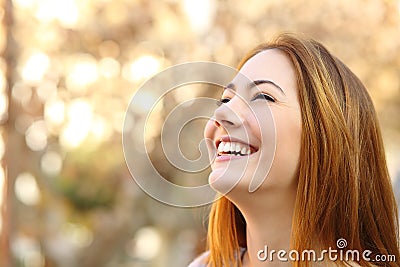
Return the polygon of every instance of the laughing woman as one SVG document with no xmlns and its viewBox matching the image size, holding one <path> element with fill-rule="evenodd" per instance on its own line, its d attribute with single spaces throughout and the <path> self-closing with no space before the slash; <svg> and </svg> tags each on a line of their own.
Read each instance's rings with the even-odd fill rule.
<svg viewBox="0 0 400 267">
<path fill-rule="evenodd" d="M 225 89 L 213 120 L 208 121 L 205 131 L 206 140 L 211 140 L 208 151 L 215 155 L 209 180 L 213 188 L 220 193 L 220 197 L 213 203 L 209 218 L 208 241 L 208 251 L 191 263 L 191 267 L 209 266 L 213 267 L 232 266 L 331 266 L 400 266 L 397 208 L 387 168 L 381 134 L 372 102 L 363 84 L 342 62 L 327 51 L 325 47 L 316 41 L 290 34 L 282 34 L 272 41 L 256 48 L 247 55 L 239 66 L 240 73 L 250 80 L 251 84 L 245 84 L 238 74 Z M 254 178 L 261 173 L 266 174 L 261 185 L 251 190 Z M 269 156 L 273 142 L 274 157 Z"/>
</svg>

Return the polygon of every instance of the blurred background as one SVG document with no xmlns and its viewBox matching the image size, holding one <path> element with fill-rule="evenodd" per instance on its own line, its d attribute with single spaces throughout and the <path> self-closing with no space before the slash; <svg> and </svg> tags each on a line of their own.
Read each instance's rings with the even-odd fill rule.
<svg viewBox="0 0 400 267">
<path fill-rule="evenodd" d="M 169 66 L 194 60 L 219 62 L 234 67 L 248 50 L 281 31 L 303 32 L 322 42 L 354 71 L 366 85 L 374 101 L 380 118 L 391 176 L 398 196 L 400 192 L 400 73 L 400 1 L 396 0 L 305 0 L 253 0 L 247 1 L 203 0 L 0 0 L 0 123 L 0 208 L 0 266 L 43 267 L 97 267 L 186 266 L 196 254 L 204 250 L 208 207 L 181 209 L 159 203 L 143 193 L 130 176 L 124 161 L 121 138 L 124 114 L 132 96 L 145 80 Z M 167 176 L 181 176 L 191 180 L 190 174 L 178 174 L 171 166 L 166 166 L 157 143 L 159 136 L 157 132 L 153 134 L 153 162 Z M 201 138 L 201 123 L 187 129 L 186 138 Z M 196 96 L 196 91 L 189 90 L 168 99 L 173 102 Z M 168 105 L 161 105 L 157 119 L 162 122 Z M 207 171 L 195 177 L 207 180 Z M 198 146 L 191 140 L 193 148 Z"/>
</svg>

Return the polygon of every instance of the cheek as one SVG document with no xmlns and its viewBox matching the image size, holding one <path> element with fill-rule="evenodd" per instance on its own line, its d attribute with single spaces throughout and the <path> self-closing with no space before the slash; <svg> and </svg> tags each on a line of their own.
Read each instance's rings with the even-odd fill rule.
<svg viewBox="0 0 400 267">
<path fill-rule="evenodd" d="M 290 184 L 295 180 L 295 176 L 297 171 L 300 153 L 301 139 L 301 123 L 299 117 L 295 116 L 287 120 L 282 120 L 277 123 L 276 147 L 274 164 L 276 168 L 275 169 L 275 174 L 280 177 L 282 182 L 283 180 L 285 184 Z"/>
<path fill-rule="evenodd" d="M 250 132 L 254 139 L 258 139 L 260 144 L 259 151 L 255 154 L 250 163 L 248 167 L 248 171 L 245 176 L 249 178 L 247 180 L 247 184 L 249 192 L 253 192 L 259 188 L 262 184 L 267 183 L 266 179 L 269 179 L 269 174 L 271 170 L 274 158 L 275 149 L 276 143 L 276 129 L 274 119 L 270 109 L 263 106 L 262 109 L 255 109 L 255 115 L 256 115 L 249 126 Z"/>
</svg>

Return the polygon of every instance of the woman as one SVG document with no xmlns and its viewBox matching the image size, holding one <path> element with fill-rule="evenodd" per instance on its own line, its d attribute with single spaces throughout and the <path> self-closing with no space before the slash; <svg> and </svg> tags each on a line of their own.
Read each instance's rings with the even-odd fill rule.
<svg viewBox="0 0 400 267">
<path fill-rule="evenodd" d="M 247 55 L 239 66 L 240 73 L 247 77 L 253 84 L 246 84 L 238 76 L 224 89 L 220 106 L 216 109 L 214 120 L 210 120 L 205 129 L 205 137 L 210 140 L 209 153 L 216 154 L 209 180 L 214 189 L 223 195 L 213 203 L 209 218 L 208 241 L 208 251 L 194 261 L 190 266 L 328 266 L 334 263 L 344 266 L 400 266 L 397 209 L 386 164 L 382 140 L 377 118 L 370 98 L 363 84 L 342 62 L 332 55 L 318 42 L 290 34 L 282 34 L 272 41 L 256 48 Z M 255 188 L 252 184 L 254 176 L 260 174 L 260 170 L 266 174 L 261 184 Z M 263 161 L 270 159 L 271 143 L 276 146 L 271 166 Z M 270 111 L 272 119 L 267 116 Z"/>
</svg>

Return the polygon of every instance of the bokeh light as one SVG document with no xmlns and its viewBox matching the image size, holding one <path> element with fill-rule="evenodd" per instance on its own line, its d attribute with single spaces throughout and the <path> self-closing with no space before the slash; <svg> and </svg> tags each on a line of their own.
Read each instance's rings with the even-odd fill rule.
<svg viewBox="0 0 400 267">
<path fill-rule="evenodd" d="M 6 94 L 4 93 L 0 93 L 0 118 L 4 117 L 5 114 L 7 114 L 8 108 L 8 98 Z"/>
<path fill-rule="evenodd" d="M 35 13 L 35 17 L 40 21 L 44 23 L 48 23 L 54 20 L 58 21 L 62 26 L 73 28 L 77 24 L 79 17 L 79 13 L 78 6 L 76 0 L 64 0 L 60 1 L 48 0 L 41 0 L 37 2 Z"/>
<path fill-rule="evenodd" d="M 162 243 L 161 237 L 158 231 L 154 227 L 145 227 L 138 230 L 133 240 L 133 247 L 131 253 L 132 256 L 139 258 L 144 261 L 148 261 L 156 257 L 160 251 Z"/>
<path fill-rule="evenodd" d="M 84 91 L 88 85 L 95 82 L 98 78 L 98 74 L 97 63 L 96 59 L 92 56 L 88 54 L 81 54 L 83 55 L 78 55 L 74 58 L 69 70 L 69 74 L 66 78 L 66 84 L 67 88 L 73 92 L 77 92 Z"/>
<path fill-rule="evenodd" d="M 44 116 L 46 123 L 50 127 L 56 127 L 62 125 L 65 119 L 65 104 L 63 100 L 57 97 L 48 100 L 45 105 L 44 110 Z"/>
<path fill-rule="evenodd" d="M 44 267 L 45 263 L 43 255 L 41 252 L 41 247 L 39 243 L 34 239 L 30 237 L 22 235 L 17 236 L 12 242 L 11 247 L 13 252 L 16 256 L 23 266 L 30 267 Z"/>
<path fill-rule="evenodd" d="M 91 105 L 84 99 L 76 99 L 71 101 L 66 108 L 67 112 L 67 123 L 63 129 L 60 135 L 60 144 L 65 148 L 77 148 L 83 142 L 90 132 L 93 115 L 93 111 Z"/>
<path fill-rule="evenodd" d="M 101 59 L 99 62 L 99 71 L 100 75 L 108 79 L 112 78 L 116 78 L 119 74 L 120 70 L 120 65 L 118 61 L 113 58 L 108 57 Z"/>
<path fill-rule="evenodd" d="M 159 59 L 151 55 L 143 55 L 138 58 L 132 62 L 124 66 L 123 73 L 124 78 L 133 82 L 139 82 L 149 78 L 157 73 L 161 68 L 161 63 Z"/>
<path fill-rule="evenodd" d="M 44 173 L 51 176 L 55 176 L 59 174 L 61 172 L 62 168 L 63 160 L 60 154 L 54 151 L 47 151 L 42 157 L 40 163 L 41 168 Z"/>
<path fill-rule="evenodd" d="M 15 182 L 15 186 L 14 188 L 17 199 L 27 206 L 32 206 L 38 204 L 40 200 L 40 191 L 37 184 L 36 179 L 31 173 L 25 172 L 18 175 Z"/>
<path fill-rule="evenodd" d="M 21 75 L 22 77 L 25 81 L 30 82 L 36 83 L 42 80 L 44 76 L 50 65 L 50 61 L 49 57 L 45 54 L 41 52 L 37 52 L 29 56 L 22 68 Z"/>
<path fill-rule="evenodd" d="M 52 98 L 56 96 L 57 94 L 57 90 L 58 90 L 56 82 L 49 80 L 42 80 L 40 85 L 37 88 L 36 92 L 38 96 L 42 102 L 46 102 L 47 100 Z"/>
<path fill-rule="evenodd" d="M 205 0 L 201 1 L 191 0 L 183 0 L 183 8 L 186 14 L 189 21 L 190 26 L 192 27 L 193 31 L 199 34 L 204 34 L 212 25 L 215 13 L 215 4 L 214 0 Z"/>
<path fill-rule="evenodd" d="M 45 123 L 43 120 L 39 120 L 32 123 L 26 131 L 25 136 L 26 143 L 29 148 L 34 151 L 38 151 L 42 150 L 47 147 L 47 143 L 48 131 Z"/>
</svg>

